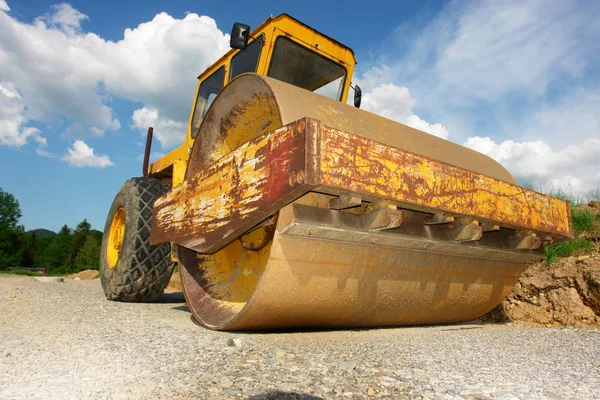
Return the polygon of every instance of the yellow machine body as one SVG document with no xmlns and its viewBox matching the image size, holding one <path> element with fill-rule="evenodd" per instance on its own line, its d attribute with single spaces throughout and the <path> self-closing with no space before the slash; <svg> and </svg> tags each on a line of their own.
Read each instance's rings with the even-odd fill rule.
<svg viewBox="0 0 600 400">
<path fill-rule="evenodd" d="M 544 245 L 572 238 L 569 203 L 517 186 L 509 173 L 499 164 L 483 154 L 345 104 L 355 61 L 351 50 L 285 15 L 267 20 L 250 35 L 263 41 L 256 71 L 246 71 L 223 84 L 209 106 L 200 101 L 204 83 L 219 71 L 235 70 L 232 60 L 239 51 L 230 51 L 201 75 L 185 144 L 149 167 L 151 176 L 170 181 L 174 188 L 155 202 L 150 241 L 155 244 L 171 241 L 189 309 L 200 323 L 211 329 L 265 329 L 269 328 L 379 326 L 457 322 L 473 319 L 493 309 L 512 290 L 526 263 L 542 258 Z M 280 38 L 297 44 L 342 68 L 330 67 L 331 73 L 315 84 L 294 85 L 269 77 L 276 60 L 275 49 Z M 339 78 L 343 68 L 343 79 L 334 93 L 318 94 L 319 85 Z"/>
<path fill-rule="evenodd" d="M 275 17 L 271 17 L 265 21 L 252 32 L 251 37 L 260 39 L 263 43 L 254 73 L 267 76 L 271 64 L 274 46 L 279 38 L 286 38 L 325 58 L 338 63 L 346 70 L 340 102 L 346 102 L 356 61 L 353 51 L 349 48 L 313 29 L 286 14 Z M 184 143 L 149 166 L 149 175 L 155 177 L 169 181 L 175 186 L 182 182 L 190 152 L 195 140 L 195 134 L 200 124 L 193 126 L 194 120 L 200 123 L 208 109 L 207 104 L 202 102 L 200 91 L 201 85 L 216 72 L 223 68 L 222 88 L 231 81 L 231 60 L 242 50 L 232 49 L 198 76 L 195 98 L 191 111 Z"/>
</svg>

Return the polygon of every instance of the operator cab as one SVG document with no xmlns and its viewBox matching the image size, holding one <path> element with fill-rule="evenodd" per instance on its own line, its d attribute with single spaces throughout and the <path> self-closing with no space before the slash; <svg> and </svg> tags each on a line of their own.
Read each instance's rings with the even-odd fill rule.
<svg viewBox="0 0 600 400">
<path fill-rule="evenodd" d="M 251 32 L 248 25 L 235 23 L 231 35 L 231 49 L 213 64 L 200 74 L 194 101 L 191 111 L 185 141 L 182 145 L 144 168 L 144 173 L 176 186 L 182 181 L 190 151 L 202 121 L 213 101 L 228 82 L 241 74 L 249 72 L 271 77 L 345 103 L 349 92 L 351 79 L 356 60 L 351 49 L 313 29 L 286 14 L 268 19 Z M 353 86 L 355 107 L 360 105 L 360 87 Z M 148 163 L 150 147 L 147 143 L 144 165 Z M 150 133 L 146 141 L 151 143 Z"/>
<path fill-rule="evenodd" d="M 285 14 L 275 18 L 271 17 L 257 28 L 251 35 L 249 25 L 237 23 L 233 26 L 230 43 L 232 49 L 219 60 L 200 75 L 195 105 L 192 111 L 188 137 L 193 140 L 197 134 L 200 125 L 210 106 L 222 88 L 230 81 L 242 73 L 252 72 L 268 76 L 345 103 L 355 62 L 352 50 L 332 39 L 320 33 Z M 356 95 L 360 95 L 360 88 L 355 88 L 355 106 L 360 106 L 360 98 L 356 101 Z"/>
</svg>

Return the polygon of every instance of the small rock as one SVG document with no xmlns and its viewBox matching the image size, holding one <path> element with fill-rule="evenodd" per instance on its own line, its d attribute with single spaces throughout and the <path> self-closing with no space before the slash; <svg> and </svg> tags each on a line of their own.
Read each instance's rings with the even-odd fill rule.
<svg viewBox="0 0 600 400">
<path fill-rule="evenodd" d="M 224 378 L 221 382 L 216 385 L 217 388 L 226 389 L 230 388 L 233 386 L 233 382 L 227 378 Z"/>
<path fill-rule="evenodd" d="M 284 358 L 286 354 L 284 351 L 279 351 L 275 354 L 275 358 Z"/>
<path fill-rule="evenodd" d="M 375 395 L 375 390 L 372 388 L 370 386 L 367 390 L 367 395 L 370 397 L 374 397 Z"/>
<path fill-rule="evenodd" d="M 576 264 L 580 264 L 584 262 L 584 261 L 589 259 L 591 257 L 588 255 L 585 255 L 577 257 L 576 262 Z"/>
<path fill-rule="evenodd" d="M 353 370 L 355 369 L 357 364 L 356 363 L 355 361 L 344 361 L 346 362 L 341 362 L 338 364 L 338 368 L 344 370 Z"/>
<path fill-rule="evenodd" d="M 232 347 L 241 347 L 242 343 L 242 340 L 238 338 L 229 338 L 227 341 L 227 346 Z"/>
</svg>

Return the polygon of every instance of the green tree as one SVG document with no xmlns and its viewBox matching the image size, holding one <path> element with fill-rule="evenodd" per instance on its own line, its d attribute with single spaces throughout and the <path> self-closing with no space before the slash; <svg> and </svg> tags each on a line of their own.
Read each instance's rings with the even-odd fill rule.
<svg viewBox="0 0 600 400">
<path fill-rule="evenodd" d="M 9 266 L 14 266 L 20 264 L 22 249 L 22 245 L 23 227 L 18 225 L 19 220 L 22 216 L 19 204 L 13 195 L 3 191 L 0 187 L 0 269 L 4 269 Z"/>
<path fill-rule="evenodd" d="M 42 267 L 46 267 L 41 264 L 41 258 L 46 248 L 52 243 L 53 239 L 57 235 L 49 236 L 40 236 L 38 235 L 36 239 L 35 261 L 37 266 Z"/>
<path fill-rule="evenodd" d="M 73 233 L 71 242 L 71 246 L 69 250 L 69 256 L 66 263 L 73 268 L 70 269 L 76 269 L 76 258 L 80 251 L 84 245 L 89 234 L 91 229 L 91 224 L 85 219 L 77 225 Z"/>
<path fill-rule="evenodd" d="M 56 236 L 52 237 L 52 240 L 42 252 L 39 259 L 38 266 L 49 269 L 52 273 L 69 273 L 72 267 L 68 262 L 70 253 L 72 237 L 70 234 L 70 230 L 67 225 L 64 225 Z"/>
<path fill-rule="evenodd" d="M 100 242 L 91 234 L 87 236 L 86 241 L 77 255 L 75 262 L 77 269 L 81 270 L 88 269 L 99 269 L 99 264 Z"/>
<path fill-rule="evenodd" d="M 21 266 L 26 267 L 36 267 L 36 261 L 37 239 L 37 235 L 35 231 L 30 231 L 32 232 L 27 232 L 24 236 L 24 240 L 22 257 Z"/>
<path fill-rule="evenodd" d="M 71 230 L 66 224 L 64 225 L 63 225 L 58 233 L 58 235 L 69 235 L 71 234 Z"/>
<path fill-rule="evenodd" d="M 80 233 L 86 235 L 90 232 L 91 228 L 91 224 L 86 220 L 88 219 L 85 219 L 77 225 L 75 229 L 75 234 Z"/>
</svg>

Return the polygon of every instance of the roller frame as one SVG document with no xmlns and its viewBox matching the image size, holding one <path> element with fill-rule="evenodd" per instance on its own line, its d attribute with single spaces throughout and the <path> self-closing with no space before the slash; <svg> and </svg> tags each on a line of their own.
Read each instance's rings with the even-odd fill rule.
<svg viewBox="0 0 600 400">
<path fill-rule="evenodd" d="M 573 237 L 569 203 L 493 178 L 399 149 L 347 132 L 329 127 L 314 119 L 303 118 L 249 141 L 198 173 L 159 199 L 155 204 L 150 243 L 172 242 L 200 253 L 214 253 L 293 201 L 311 191 L 339 196 L 338 207 L 347 198 L 375 204 L 385 201 L 406 214 L 412 212 L 423 213 L 421 225 L 429 225 L 429 236 L 441 241 L 491 243 L 491 247 L 530 252 L 539 248 L 540 244 L 556 243 Z M 501 230 L 506 240 L 494 241 L 485 240 L 488 232 Z M 540 259 L 543 253 L 538 251 L 535 256 Z"/>
</svg>

